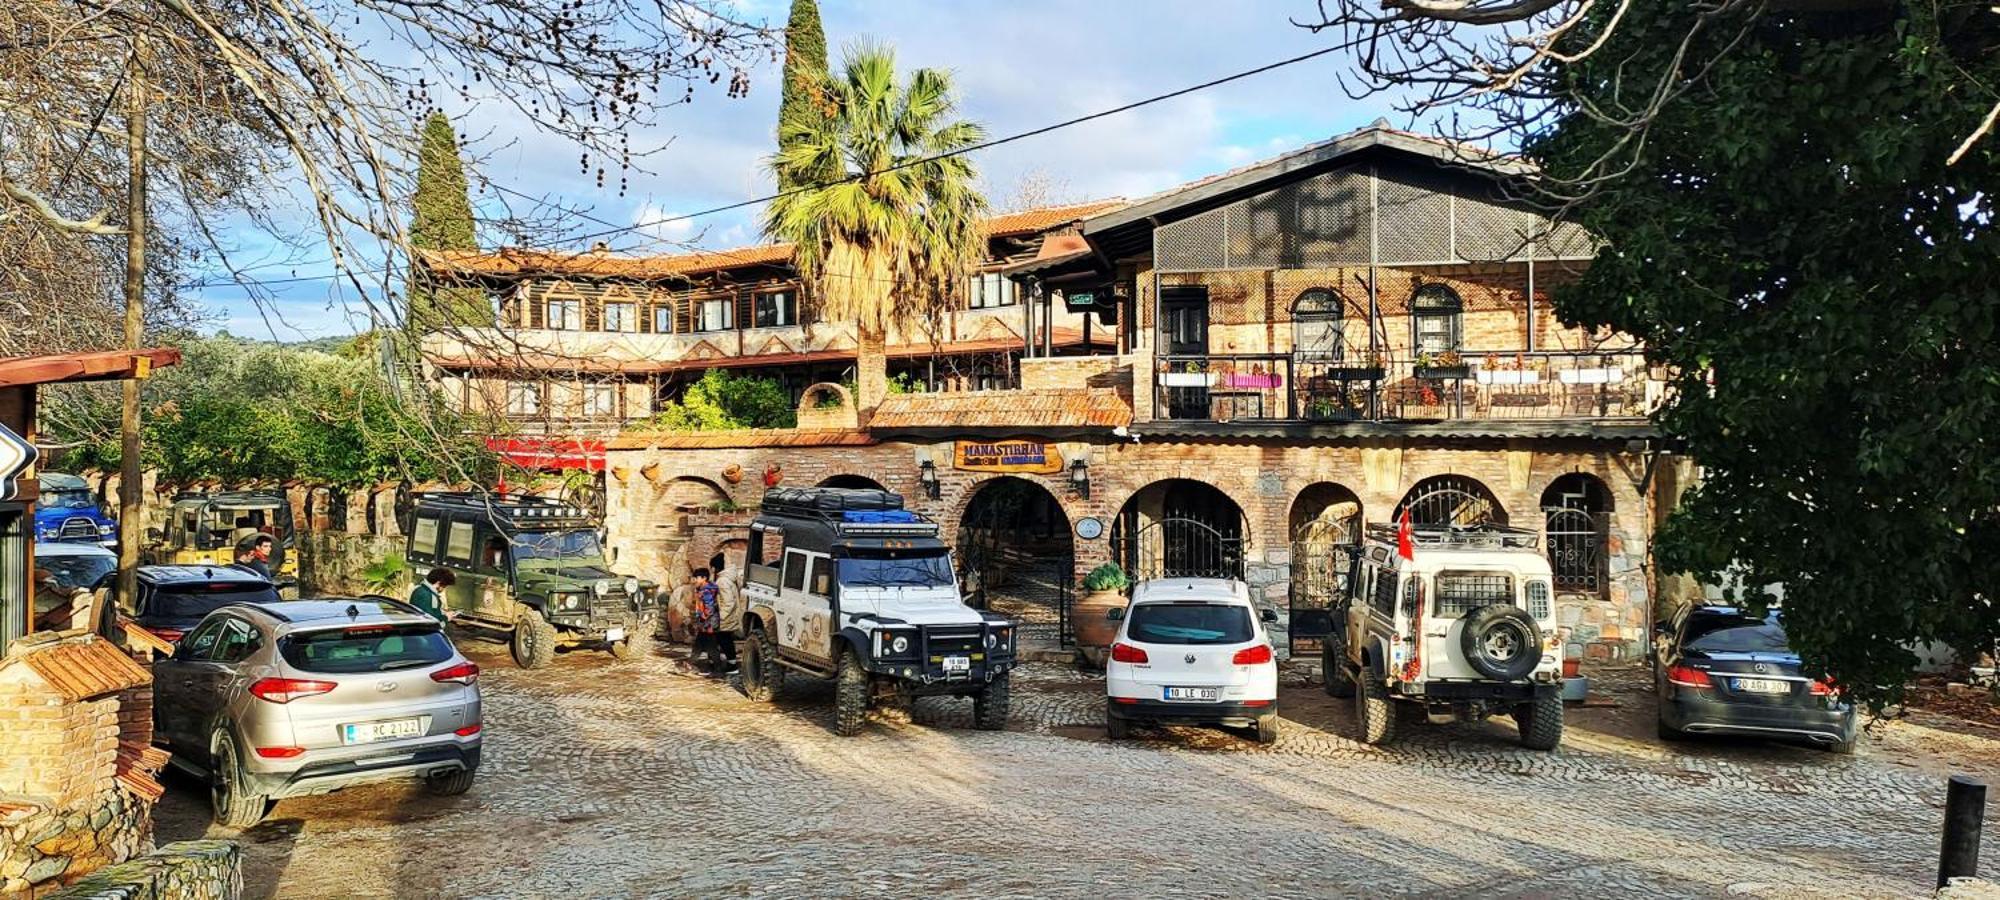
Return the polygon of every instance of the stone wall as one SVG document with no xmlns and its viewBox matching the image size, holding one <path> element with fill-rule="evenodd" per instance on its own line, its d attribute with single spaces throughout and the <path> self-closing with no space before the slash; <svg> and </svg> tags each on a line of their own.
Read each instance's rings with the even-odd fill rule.
<svg viewBox="0 0 2000 900">
<path fill-rule="evenodd" d="M 421 574 L 407 568 L 392 584 L 385 586 L 371 585 L 363 572 L 384 559 L 404 557 L 406 547 L 403 537 L 360 533 L 323 531 L 317 532 L 301 531 L 298 536 L 301 590 L 303 596 L 326 595 L 352 596 L 370 593 L 380 593 L 400 598 L 407 596 Z"/>
<path fill-rule="evenodd" d="M 178 900 L 234 900 L 242 894 L 241 851 L 234 842 L 199 840 L 170 844 L 142 857 L 102 869 L 58 892 L 47 895 L 50 900 L 152 900 L 157 897 Z"/>
<path fill-rule="evenodd" d="M 35 886 L 65 882 L 132 858 L 152 846 L 151 804 L 118 787 L 109 787 L 95 796 L 57 808 L 37 806 L 0 815 L 0 897 L 23 894 Z"/>
</svg>

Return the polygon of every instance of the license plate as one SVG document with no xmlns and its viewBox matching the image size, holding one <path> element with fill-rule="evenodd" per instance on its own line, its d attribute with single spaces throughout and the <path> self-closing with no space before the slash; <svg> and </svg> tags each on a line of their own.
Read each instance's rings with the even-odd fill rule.
<svg viewBox="0 0 2000 900">
<path fill-rule="evenodd" d="M 625 638 L 625 630 L 621 627 L 611 627 L 606 630 L 605 641 L 615 643 L 621 641 Z"/>
<path fill-rule="evenodd" d="M 1791 684 L 1787 681 L 1768 679 L 1744 678 L 1733 679 L 1733 687 L 1735 691 L 1750 693 L 1777 694 L 1791 693 Z"/>
<path fill-rule="evenodd" d="M 419 717 L 368 723 L 347 724 L 342 726 L 343 744 L 357 744 L 419 736 L 423 733 L 422 721 Z"/>
<path fill-rule="evenodd" d="M 1191 702 L 1215 702 L 1219 697 L 1219 689 L 1212 687 L 1165 687 L 1164 692 L 1164 699 L 1168 701 Z"/>
<path fill-rule="evenodd" d="M 969 656 L 945 656 L 942 661 L 943 669 L 947 674 L 960 673 L 969 673 L 971 660 Z"/>
</svg>

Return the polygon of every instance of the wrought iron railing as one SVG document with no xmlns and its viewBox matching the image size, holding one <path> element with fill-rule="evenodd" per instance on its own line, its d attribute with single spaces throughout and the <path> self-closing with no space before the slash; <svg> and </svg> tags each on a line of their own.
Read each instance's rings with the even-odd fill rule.
<svg viewBox="0 0 2000 900">
<path fill-rule="evenodd" d="M 1320 422 L 1542 419 L 1644 419 L 1658 404 L 1662 386 L 1638 350 L 1581 352 L 1463 351 L 1455 355 L 1370 361 L 1285 354 L 1168 355 L 1157 357 L 1154 381 L 1155 415 L 1163 419 L 1223 422 L 1240 421 Z"/>
</svg>

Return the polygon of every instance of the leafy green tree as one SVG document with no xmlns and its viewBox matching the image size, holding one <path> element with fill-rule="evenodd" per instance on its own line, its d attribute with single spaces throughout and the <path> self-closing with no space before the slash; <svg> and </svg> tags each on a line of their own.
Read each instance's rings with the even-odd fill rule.
<svg viewBox="0 0 2000 900">
<path fill-rule="evenodd" d="M 649 428 L 673 431 L 714 431 L 756 428 L 788 428 L 796 425 L 796 409 L 785 389 L 774 380 L 752 376 L 735 375 L 720 369 L 711 369 L 687 389 L 680 402 L 667 401 L 648 423 Z"/>
<path fill-rule="evenodd" d="M 1760 4 L 1726 4 L 1705 12 L 1683 4 L 1629 4 L 1604 45 L 1557 75 L 1559 124 L 1526 145 L 1552 181 L 1578 189 L 1571 214 L 1606 242 L 1585 275 L 1556 294 L 1557 309 L 1572 323 L 1605 324 L 1641 338 L 1673 380 L 1660 423 L 1702 467 L 1703 477 L 1657 537 L 1661 568 L 1747 585 L 1782 584 L 1788 631 L 1808 662 L 1864 701 L 1893 701 L 1916 662 L 1911 645 L 1935 641 L 1961 648 L 1990 648 L 2000 635 L 2000 455 L 1993 451 L 2000 425 L 2000 169 L 1994 141 L 1976 142 L 1954 163 L 1947 162 L 1977 129 L 2000 84 L 2000 31 L 1981 3 L 1898 4 L 1838 17 L 1772 13 Z M 1681 99 L 1661 106 L 1640 140 L 1610 112 L 1624 108 L 1620 90 L 1663 80 Z M 1611 7 L 1601 7 L 1556 49 L 1576 55 L 1613 25 Z M 1600 159 L 1629 159 L 1630 169 L 1608 179 L 1586 180 Z"/>
<path fill-rule="evenodd" d="M 781 145 L 785 138 L 785 122 L 794 123 L 794 132 L 814 131 L 817 121 L 825 116 L 822 100 L 813 93 L 827 76 L 828 56 L 825 37 L 816 0 L 793 0 L 785 34 L 785 52 L 778 133 Z M 781 191 L 790 190 L 804 184 L 817 183 L 812 173 L 781 173 L 778 186 Z"/>
<path fill-rule="evenodd" d="M 765 233 L 795 245 L 794 264 L 808 287 L 805 296 L 820 320 L 857 323 L 857 404 L 864 415 L 873 411 L 886 393 L 886 340 L 889 329 L 915 320 L 935 291 L 961 285 L 985 247 L 980 221 L 988 205 L 976 188 L 976 171 L 965 156 L 936 157 L 977 144 L 986 134 L 979 125 L 954 118 L 957 108 L 948 74 L 938 69 L 916 69 L 902 82 L 896 78 L 894 52 L 882 47 L 858 46 L 847 51 L 843 72 L 815 88 L 827 103 L 827 115 L 819 121 L 782 121 L 779 148 L 770 165 L 780 183 L 807 173 L 834 173 L 834 180 L 775 199 L 766 210 Z"/>
<path fill-rule="evenodd" d="M 442 113 L 433 113 L 425 120 L 420 133 L 419 164 L 409 236 L 413 253 L 428 250 L 476 250 L 478 246 L 469 190 L 452 122 Z M 407 325 L 418 335 L 445 326 L 492 326 L 494 316 L 482 289 L 438 283 L 428 268 L 413 260 L 406 284 L 408 303 Z"/>
</svg>

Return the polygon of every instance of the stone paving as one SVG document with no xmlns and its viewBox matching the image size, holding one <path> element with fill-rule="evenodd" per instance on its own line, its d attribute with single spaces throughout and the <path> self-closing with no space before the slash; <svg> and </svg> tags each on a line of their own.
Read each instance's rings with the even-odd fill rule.
<svg viewBox="0 0 2000 900">
<path fill-rule="evenodd" d="M 833 736 L 828 688 L 795 681 L 773 706 L 747 701 L 731 682 L 694 677 L 669 651 L 621 665 L 603 654 L 568 654 L 539 674 L 514 669 L 499 646 L 467 642 L 466 651 L 483 666 L 488 740 L 479 782 L 465 797 L 436 799 L 413 787 L 384 786 L 280 803 L 267 823 L 244 833 L 247 897 L 890 896 L 1072 897 L 1153 896 L 1921 896 L 1934 870 L 1943 781 L 1935 765 L 1894 734 L 1845 759 L 1805 748 L 1703 742 L 1669 748 L 1584 710 L 1557 754 L 1519 750 L 1510 724 L 1433 726 L 1405 720 L 1401 744 L 1382 750 L 1351 742 L 1351 712 L 1295 675 L 1282 696 L 1287 720 L 1278 746 L 1266 748 L 1225 732 L 1173 728 L 1121 745 L 1102 740 L 1101 681 L 1058 665 L 1030 665 L 1016 682 L 1014 723 L 1006 733 L 968 731 L 969 701 L 923 700 L 909 713 L 885 712 L 858 738 Z M 208 826 L 201 790 L 182 777 L 160 809 L 161 841 L 230 833 Z M 1973 753 L 1950 766 L 1991 765 L 1992 756 Z"/>
</svg>

